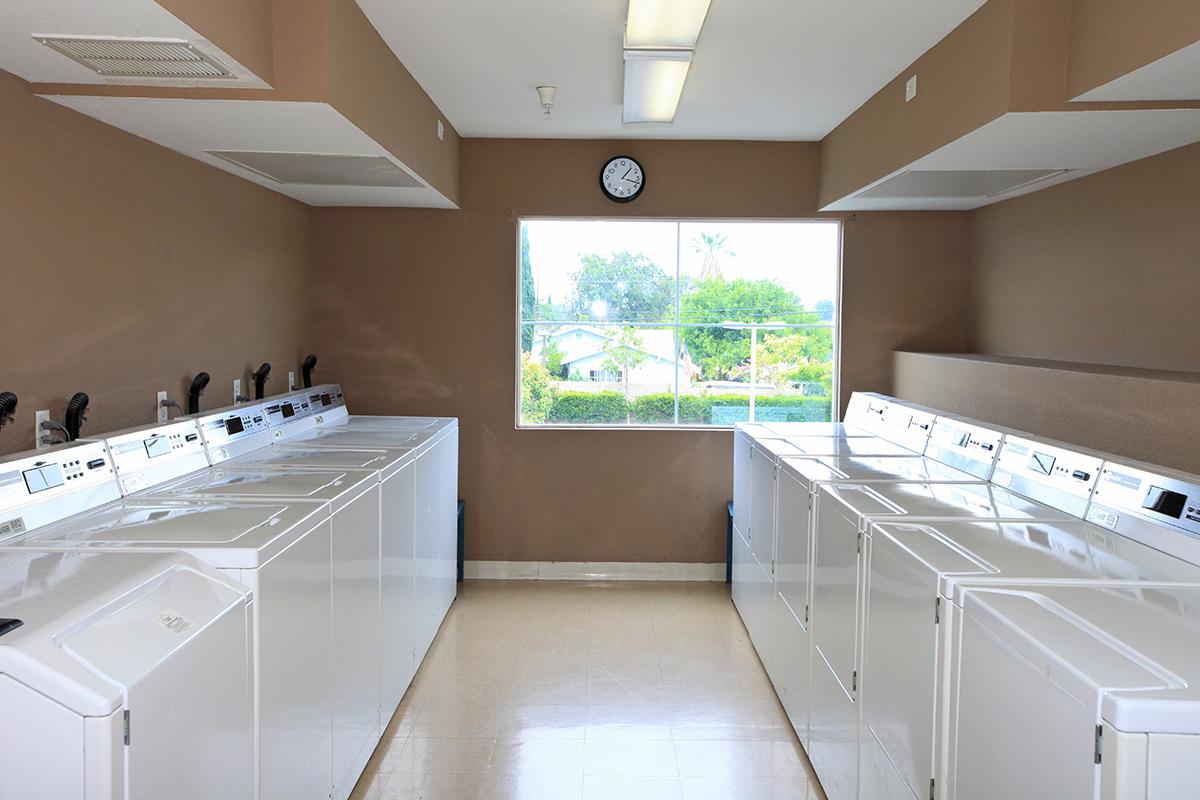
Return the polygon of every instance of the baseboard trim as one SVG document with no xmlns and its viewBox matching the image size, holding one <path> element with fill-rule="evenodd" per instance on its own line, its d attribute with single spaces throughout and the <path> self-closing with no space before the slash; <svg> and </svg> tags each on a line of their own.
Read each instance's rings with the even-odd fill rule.
<svg viewBox="0 0 1200 800">
<path fill-rule="evenodd" d="M 723 582 L 725 578 L 725 563 L 637 562 L 543 562 L 521 561 L 468 561 L 464 565 L 464 577 L 468 579 L 509 580 L 611 581 L 702 581 Z"/>
</svg>

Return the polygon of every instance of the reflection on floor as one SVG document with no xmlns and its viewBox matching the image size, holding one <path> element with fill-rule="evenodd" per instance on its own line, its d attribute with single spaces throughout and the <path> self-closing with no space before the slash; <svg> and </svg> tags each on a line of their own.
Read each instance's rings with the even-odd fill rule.
<svg viewBox="0 0 1200 800">
<path fill-rule="evenodd" d="M 724 584 L 505 582 L 466 582 L 433 647 L 352 797 L 358 800 L 825 800 L 756 656 Z"/>
</svg>

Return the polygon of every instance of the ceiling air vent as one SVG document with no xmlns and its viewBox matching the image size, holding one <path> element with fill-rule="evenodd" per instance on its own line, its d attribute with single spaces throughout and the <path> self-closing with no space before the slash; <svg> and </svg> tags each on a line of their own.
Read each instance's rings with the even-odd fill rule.
<svg viewBox="0 0 1200 800">
<path fill-rule="evenodd" d="M 902 172 L 859 193 L 855 197 L 879 199 L 942 198 L 984 199 L 996 197 L 1046 181 L 1063 174 L 1066 170 L 1018 170 L 913 170 Z"/>
<path fill-rule="evenodd" d="M 186 40 L 165 38 L 49 35 L 34 33 L 33 38 L 106 78 L 165 79 L 211 79 L 234 78 L 233 73 L 221 63 Z"/>
<path fill-rule="evenodd" d="M 424 184 L 389 158 L 379 155 L 357 155 L 246 151 L 208 150 L 209 154 L 282 184 L 297 184 L 345 186 L 401 187 L 424 188 Z"/>
</svg>

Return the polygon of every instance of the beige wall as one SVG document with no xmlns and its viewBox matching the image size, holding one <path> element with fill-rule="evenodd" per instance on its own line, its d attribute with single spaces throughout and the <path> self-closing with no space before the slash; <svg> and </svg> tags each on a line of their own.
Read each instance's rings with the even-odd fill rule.
<svg viewBox="0 0 1200 800">
<path fill-rule="evenodd" d="M 96 433 L 155 420 L 155 391 L 166 390 L 179 401 L 193 373 L 203 370 L 213 374 L 207 406 L 229 403 L 230 381 L 266 360 L 277 369 L 272 386 L 282 386 L 309 343 L 309 282 L 308 209 L 301 204 L 33 96 L 25 82 L 0 71 L 0 104 L 6 120 L 0 127 L 0 237 L 5 249 L 0 305 L 4 334 L 0 343 L 0 391 L 15 391 L 20 399 L 17 422 L 0 430 L 0 453 L 33 447 L 33 411 L 48 407 L 60 421 L 66 402 L 75 391 L 87 391 L 92 401 L 85 432 Z"/>
<path fill-rule="evenodd" d="M 971 359 L 900 353 L 895 358 L 895 391 L 901 397 L 1134 458 L 1200 473 L 1200 326 L 1196 322 L 1196 298 L 1200 296 L 1200 181 L 1200 145 L 1194 145 L 971 212 L 971 314 L 973 351 L 1003 357 Z"/>
<path fill-rule="evenodd" d="M 463 211 L 314 209 L 314 333 L 323 379 L 342 381 L 355 408 L 372 413 L 453 414 L 462 420 L 460 491 L 469 506 L 468 559 L 509 560 L 664 561 L 712 562 L 724 559 L 724 503 L 731 497 L 731 434 L 722 431 L 514 430 L 516 246 L 517 219 L 523 215 L 750 217 L 813 217 L 817 175 L 816 144 L 713 142 L 500 141 L 464 140 L 462 152 Z M 966 214 L 858 214 L 845 227 L 844 311 L 847 339 L 842 368 L 843 388 L 890 390 L 890 352 L 897 347 L 962 348 L 966 338 Z M 647 169 L 647 189 L 636 203 L 620 208 L 601 197 L 596 178 L 603 160 L 621 151 L 637 157 Z M 702 166 L 721 162 L 720 180 Z"/>
<path fill-rule="evenodd" d="M 1113 80 L 1195 42 L 1200 35 L 1200 5 L 1192 0 L 1072 0 L 1072 14 L 1070 34 L 1071 48 L 1067 79 L 1069 96 L 1076 96 Z"/>
</svg>

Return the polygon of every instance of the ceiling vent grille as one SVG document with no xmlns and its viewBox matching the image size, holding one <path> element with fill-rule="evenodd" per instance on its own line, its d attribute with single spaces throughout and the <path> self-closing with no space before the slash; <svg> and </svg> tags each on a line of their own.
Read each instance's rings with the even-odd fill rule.
<svg viewBox="0 0 1200 800">
<path fill-rule="evenodd" d="M 305 153 L 297 152 L 272 152 L 208 150 L 209 154 L 281 184 L 296 184 L 342 186 L 406 188 L 423 188 L 424 184 L 386 156 Z"/>
<path fill-rule="evenodd" d="M 173 79 L 211 79 L 234 78 L 233 73 L 221 63 L 186 40 L 178 39 L 132 37 L 73 36 L 34 34 L 36 40 L 106 78 Z"/>
</svg>

